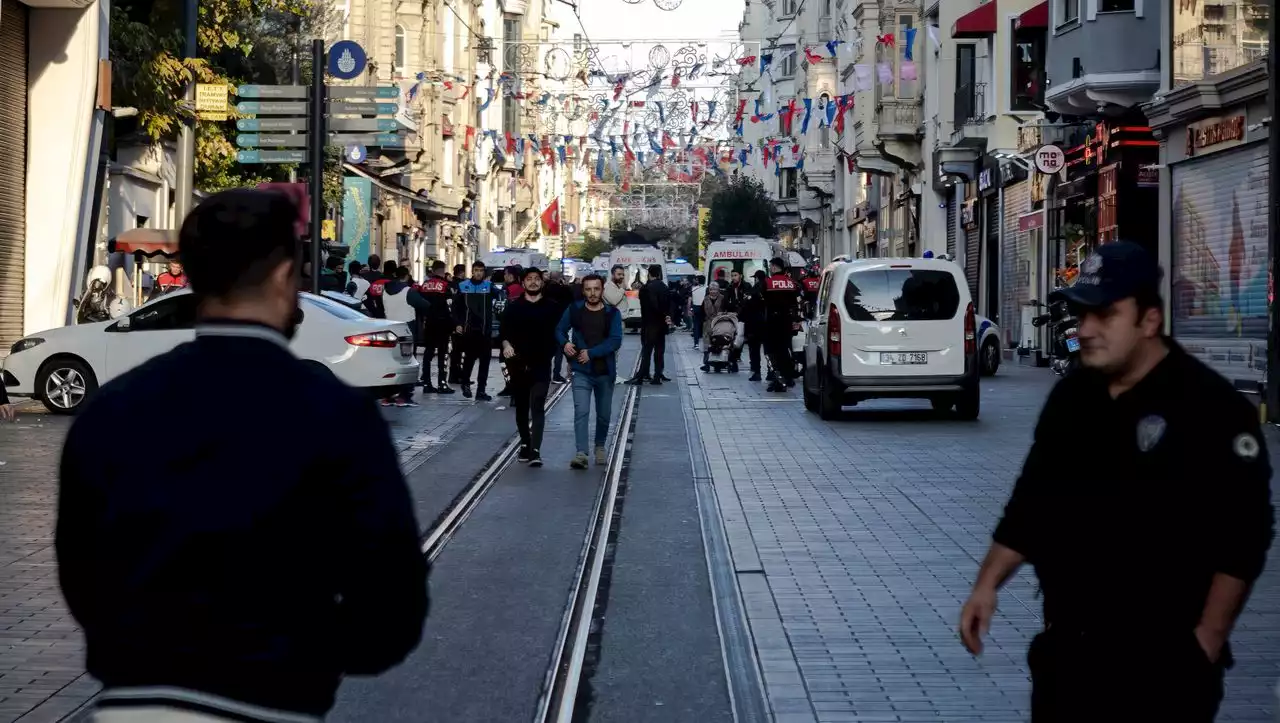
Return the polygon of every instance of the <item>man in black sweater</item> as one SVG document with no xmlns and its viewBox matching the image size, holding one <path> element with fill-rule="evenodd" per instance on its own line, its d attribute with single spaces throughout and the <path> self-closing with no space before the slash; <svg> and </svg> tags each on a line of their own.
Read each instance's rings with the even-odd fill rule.
<svg viewBox="0 0 1280 723">
<path fill-rule="evenodd" d="M 426 572 L 414 510 L 386 424 L 370 398 L 293 355 L 289 340 L 301 319 L 297 283 L 300 254 L 294 203 L 278 192 L 238 189 L 215 194 L 190 213 L 180 231 L 180 248 L 196 304 L 196 338 L 110 381 L 99 390 L 69 430 L 62 453 L 56 549 L 62 591 L 87 643 L 87 670 L 103 684 L 94 721 L 178 720 L 319 721 L 331 707 L 342 676 L 377 674 L 401 662 L 419 641 L 427 607 Z M 117 449 L 118 429 L 153 424 L 152 410 L 164 408 L 164 441 L 147 452 L 156 473 L 143 473 Z M 315 430 L 343 428 L 344 445 L 323 444 Z M 246 412 L 233 399 L 268 398 L 282 402 Z M 227 254 L 228 238 L 244 245 Z M 308 303 L 304 313 L 328 313 Z"/>
<path fill-rule="evenodd" d="M 634 377 L 625 383 L 633 385 L 641 384 L 649 378 L 650 362 L 652 357 L 653 369 L 652 384 L 659 385 L 664 381 L 671 381 L 664 375 L 665 361 L 665 339 L 671 323 L 670 310 L 670 291 L 662 279 L 663 268 L 659 263 L 649 266 L 648 272 L 650 279 L 640 290 L 642 347 L 640 370 Z"/>
<path fill-rule="evenodd" d="M 523 292 L 519 298 L 509 301 L 504 311 L 501 327 L 502 351 L 510 378 L 510 388 L 521 445 L 518 459 L 535 467 L 542 467 L 540 452 L 545 420 L 545 404 L 551 380 L 553 359 L 557 353 L 556 328 L 564 311 L 544 295 L 544 279 L 541 271 L 532 267 L 523 271 Z"/>
</svg>

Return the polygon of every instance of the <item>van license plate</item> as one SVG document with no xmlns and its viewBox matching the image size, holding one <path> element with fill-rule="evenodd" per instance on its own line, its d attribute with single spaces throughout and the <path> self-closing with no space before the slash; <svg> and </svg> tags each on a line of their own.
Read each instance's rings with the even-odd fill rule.
<svg viewBox="0 0 1280 723">
<path fill-rule="evenodd" d="M 928 353 L 881 353 L 881 363 L 884 365 L 897 365 L 926 364 L 928 360 Z"/>
<path fill-rule="evenodd" d="M 414 350 L 412 342 L 402 342 L 399 346 L 401 355 L 405 357 L 413 357 Z"/>
</svg>

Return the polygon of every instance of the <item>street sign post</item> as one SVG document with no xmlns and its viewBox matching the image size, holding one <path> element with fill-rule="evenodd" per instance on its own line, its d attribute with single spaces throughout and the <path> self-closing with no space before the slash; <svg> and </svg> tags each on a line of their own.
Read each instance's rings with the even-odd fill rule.
<svg viewBox="0 0 1280 723">
<path fill-rule="evenodd" d="M 377 103 L 343 102 L 330 101 L 328 107 L 330 112 L 336 114 L 367 115 L 391 115 L 398 112 L 399 106 L 395 103 Z"/>
<path fill-rule="evenodd" d="M 357 164 L 362 163 L 367 159 L 367 151 L 365 147 L 360 145 L 351 145 L 344 148 L 344 156 L 348 162 Z"/>
<path fill-rule="evenodd" d="M 244 148 L 271 147 L 304 147 L 308 145 L 308 138 L 307 134 L 292 135 L 288 134 L 239 134 L 236 140 L 237 146 Z"/>
<path fill-rule="evenodd" d="M 329 74 L 341 80 L 350 80 L 354 79 L 363 73 L 367 66 L 367 56 L 363 48 L 353 40 L 342 40 L 333 44 L 329 51 L 328 58 L 328 66 Z M 316 73 L 315 77 L 322 77 L 322 73 Z M 319 85 L 323 85 L 323 81 Z"/>
<path fill-rule="evenodd" d="M 228 117 L 228 84 L 204 84 L 196 84 L 196 111 L 199 118 L 203 120 L 216 121 L 225 121 Z"/>
<path fill-rule="evenodd" d="M 321 247 L 324 207 L 323 195 L 324 153 L 327 133 L 326 122 L 326 87 L 324 81 L 324 73 L 318 71 L 326 62 L 325 41 L 316 37 L 312 42 L 312 68 L 317 70 L 313 74 L 309 107 L 309 127 L 311 131 L 307 136 L 310 161 L 310 235 L 311 289 L 314 294 L 320 294 L 321 264 Z M 347 79 L 356 77 L 363 71 L 366 61 L 364 50 L 355 41 L 343 40 L 334 44 L 329 56 L 330 74 Z"/>
<path fill-rule="evenodd" d="M 237 88 L 236 95 L 241 98 L 266 99 L 306 99 L 308 94 L 308 87 L 300 85 L 242 85 Z"/>
<path fill-rule="evenodd" d="M 373 146 L 403 146 L 405 142 L 405 136 L 393 133 L 363 134 L 341 134 L 335 133 L 330 135 L 330 143 L 346 146 L 356 145 Z"/>
<path fill-rule="evenodd" d="M 243 115 L 301 115 L 308 112 L 308 102 L 269 102 L 247 101 L 236 104 L 236 112 Z"/>
<path fill-rule="evenodd" d="M 333 118 L 329 122 L 330 129 L 334 131 L 362 131 L 393 132 L 398 130 L 398 123 L 393 119 L 367 118 Z"/>
<path fill-rule="evenodd" d="M 394 86 L 331 86 L 329 90 L 329 97 L 338 100 L 354 99 L 363 100 L 386 99 L 398 99 L 400 95 L 400 89 Z"/>
<path fill-rule="evenodd" d="M 243 118 L 236 121 L 237 130 L 249 132 L 292 131 L 306 131 L 307 127 L 307 118 Z"/>
<path fill-rule="evenodd" d="M 237 162 L 244 164 L 285 163 L 304 163 L 307 159 L 305 150 L 286 150 L 282 151 L 260 150 L 239 150 L 237 154 Z"/>
</svg>

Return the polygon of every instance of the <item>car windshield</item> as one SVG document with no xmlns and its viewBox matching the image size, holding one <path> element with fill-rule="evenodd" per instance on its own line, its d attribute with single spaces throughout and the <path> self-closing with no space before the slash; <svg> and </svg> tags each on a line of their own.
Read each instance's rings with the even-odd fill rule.
<svg viewBox="0 0 1280 723">
<path fill-rule="evenodd" d="M 299 296 L 307 305 L 327 312 L 336 317 L 350 321 L 362 320 L 370 318 L 360 312 L 333 301 L 320 296 L 305 294 Z"/>
<path fill-rule="evenodd" d="M 844 299 L 848 314 L 854 321 L 935 321 L 954 319 L 959 309 L 960 295 L 952 274 L 946 271 L 921 269 L 874 269 L 852 273 L 847 282 Z"/>
</svg>

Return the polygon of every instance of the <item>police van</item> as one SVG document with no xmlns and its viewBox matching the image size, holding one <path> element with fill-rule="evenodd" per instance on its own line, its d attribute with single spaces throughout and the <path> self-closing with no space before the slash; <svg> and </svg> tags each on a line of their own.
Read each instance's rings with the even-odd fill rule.
<svg viewBox="0 0 1280 723">
<path fill-rule="evenodd" d="M 627 301 L 623 316 L 624 326 L 628 328 L 639 328 L 641 324 L 641 311 L 639 297 L 639 289 L 649 281 L 648 266 L 655 265 L 664 266 L 665 258 L 663 253 L 656 245 L 629 244 L 616 247 L 610 253 L 611 265 L 623 265 L 625 274 L 624 279 Z"/>
</svg>

